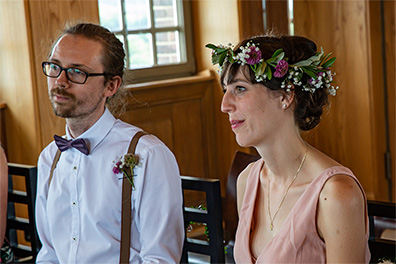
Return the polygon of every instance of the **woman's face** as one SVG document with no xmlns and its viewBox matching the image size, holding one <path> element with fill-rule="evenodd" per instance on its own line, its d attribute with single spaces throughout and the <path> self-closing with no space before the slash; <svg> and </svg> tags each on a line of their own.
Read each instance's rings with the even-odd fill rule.
<svg viewBox="0 0 396 264">
<path fill-rule="evenodd" d="M 282 119 L 280 114 L 284 111 L 282 108 L 282 94 L 277 91 L 273 91 L 260 84 L 252 84 L 250 80 L 245 76 L 248 76 L 247 67 L 240 67 L 232 81 L 223 84 L 224 90 L 224 94 L 221 107 L 222 112 L 228 113 L 232 129 L 235 134 L 238 144 L 243 147 L 257 147 L 269 140 L 277 133 L 277 128 Z M 225 83 L 227 80 L 227 75 L 224 79 Z"/>
</svg>

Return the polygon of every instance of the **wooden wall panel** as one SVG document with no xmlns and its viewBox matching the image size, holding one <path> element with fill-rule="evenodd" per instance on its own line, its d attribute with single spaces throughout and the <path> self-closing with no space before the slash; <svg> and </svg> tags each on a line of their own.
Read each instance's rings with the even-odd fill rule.
<svg viewBox="0 0 396 264">
<path fill-rule="evenodd" d="M 277 34 L 289 34 L 288 8 L 288 0 L 266 0 L 265 2 L 266 8 L 267 28 L 265 29 L 272 31 Z"/>
<path fill-rule="evenodd" d="M 302 35 L 312 39 L 324 48 L 326 52 L 332 51 L 337 58 L 334 69 L 337 73 L 336 80 L 340 88 L 336 97 L 332 98 L 330 111 L 324 117 L 322 122 L 313 134 L 307 135 L 308 141 L 330 156 L 352 169 L 363 185 L 369 198 L 383 198 L 376 188 L 375 179 L 379 165 L 375 159 L 376 152 L 375 148 L 373 124 L 373 108 L 371 78 L 371 56 L 368 17 L 368 2 L 364 1 L 294 1 L 295 35 Z"/>
<path fill-rule="evenodd" d="M 207 71 L 198 76 L 175 79 L 170 81 L 147 83 L 143 86 L 137 85 L 133 85 L 128 88 L 128 93 L 132 94 L 134 98 L 129 97 L 128 108 L 119 118 L 127 122 L 142 128 L 148 132 L 154 134 L 164 142 L 172 151 L 175 155 L 182 175 L 209 178 L 215 178 L 218 174 L 218 168 L 216 162 L 217 155 L 216 144 L 216 130 L 215 121 L 213 113 L 213 91 L 216 80 L 215 76 L 213 72 Z M 144 103 L 136 103 L 136 99 L 138 101 Z"/>
<path fill-rule="evenodd" d="M 396 66 L 395 68 L 396 60 L 396 1 L 392 1 L 384 1 L 384 11 L 385 33 L 385 43 L 387 62 L 386 60 L 387 76 L 388 100 L 389 136 L 390 134 L 390 146 L 392 167 L 393 199 L 394 203 L 396 200 L 396 151 L 396 105 L 395 107 L 396 99 Z"/>
<path fill-rule="evenodd" d="M 40 0 L 38 1 L 28 1 L 28 5 L 30 17 L 32 45 L 33 49 L 33 59 L 31 67 L 33 71 L 36 81 L 34 87 L 34 91 L 37 96 L 37 100 L 36 107 L 39 112 L 40 141 L 42 142 L 41 148 L 44 148 L 47 144 L 53 140 L 53 134 L 64 134 L 65 123 L 64 119 L 56 117 L 53 112 L 52 107 L 48 98 L 46 77 L 42 74 L 41 62 L 46 59 L 52 43 L 63 29 L 67 22 L 92 22 L 99 23 L 98 5 L 97 1 L 75 0 L 71 1 L 57 0 Z"/>
<path fill-rule="evenodd" d="M 254 0 L 248 1 L 242 0 L 238 0 L 238 7 L 239 29 L 239 33 L 240 39 L 248 38 L 252 36 L 264 34 L 264 28 L 263 5 L 263 0 Z"/>
<path fill-rule="evenodd" d="M 36 160 L 36 155 L 40 150 L 40 144 L 39 135 L 36 122 L 37 118 L 36 112 L 34 106 L 34 99 L 32 73 L 30 66 L 31 61 L 29 32 L 24 1 L 19 0 L 13 1 L 0 1 L 0 86 L 0 101 L 6 103 L 7 107 L 5 110 L 6 132 L 8 149 L 7 152 L 9 161 L 30 164 L 35 164 Z"/>
</svg>

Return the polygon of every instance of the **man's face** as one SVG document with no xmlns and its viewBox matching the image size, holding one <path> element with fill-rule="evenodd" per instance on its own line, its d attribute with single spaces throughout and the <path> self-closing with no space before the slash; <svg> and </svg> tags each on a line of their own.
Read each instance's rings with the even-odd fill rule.
<svg viewBox="0 0 396 264">
<path fill-rule="evenodd" d="M 47 77 L 49 97 L 56 115 L 65 118 L 72 118 L 77 119 L 94 117 L 92 118 L 98 118 L 103 113 L 106 97 L 106 90 L 109 88 L 104 76 L 93 76 L 88 78 L 84 84 L 76 84 L 67 79 L 66 72 L 62 71 L 60 75 L 56 78 Z M 102 62 L 102 46 L 100 42 L 77 35 L 65 35 L 55 45 L 49 61 L 55 63 L 64 68 L 72 67 L 90 73 L 103 73 L 104 70 Z"/>
</svg>

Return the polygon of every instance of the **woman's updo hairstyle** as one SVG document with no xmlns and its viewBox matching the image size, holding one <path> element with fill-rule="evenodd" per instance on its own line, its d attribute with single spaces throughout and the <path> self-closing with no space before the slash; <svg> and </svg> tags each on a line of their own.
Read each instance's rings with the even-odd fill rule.
<svg viewBox="0 0 396 264">
<path fill-rule="evenodd" d="M 262 58 L 266 59 L 271 58 L 275 51 L 282 48 L 288 60 L 288 64 L 296 63 L 307 59 L 314 55 L 317 51 L 317 47 L 315 43 L 307 38 L 296 36 L 270 36 L 256 36 L 242 41 L 235 47 L 234 52 L 236 54 L 241 52 L 241 47 L 245 47 L 248 42 L 254 43 L 260 49 Z M 307 131 L 312 129 L 318 125 L 320 121 L 324 106 L 328 103 L 328 93 L 327 89 L 316 89 L 314 93 L 308 91 L 304 91 L 301 86 L 294 85 L 295 101 L 296 101 L 294 113 L 295 120 L 300 130 Z M 241 64 L 237 63 L 230 63 L 227 61 L 223 64 L 223 69 L 220 78 L 222 84 L 231 82 L 234 78 Z M 281 86 L 283 80 L 289 76 L 287 74 L 280 78 L 273 77 L 271 80 L 265 80 L 259 83 L 272 90 L 281 90 L 286 91 Z M 249 67 L 245 67 L 249 69 L 250 81 L 254 84 L 258 83 L 256 80 L 254 71 Z M 300 82 L 307 83 L 309 77 L 305 73 Z M 226 83 L 223 81 L 227 77 Z"/>
</svg>

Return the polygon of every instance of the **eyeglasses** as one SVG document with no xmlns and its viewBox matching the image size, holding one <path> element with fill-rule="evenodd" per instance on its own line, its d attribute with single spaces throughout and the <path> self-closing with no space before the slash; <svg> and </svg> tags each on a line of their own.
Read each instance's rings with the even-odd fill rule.
<svg viewBox="0 0 396 264">
<path fill-rule="evenodd" d="M 75 83 L 80 84 L 84 84 L 88 78 L 88 77 L 95 76 L 102 76 L 109 75 L 106 73 L 88 73 L 82 70 L 75 68 L 69 67 L 71 68 L 64 68 L 57 64 L 52 62 L 42 62 L 42 66 L 43 72 L 47 77 L 56 78 L 63 72 L 61 71 L 65 71 L 67 79 L 72 82 Z"/>
</svg>

